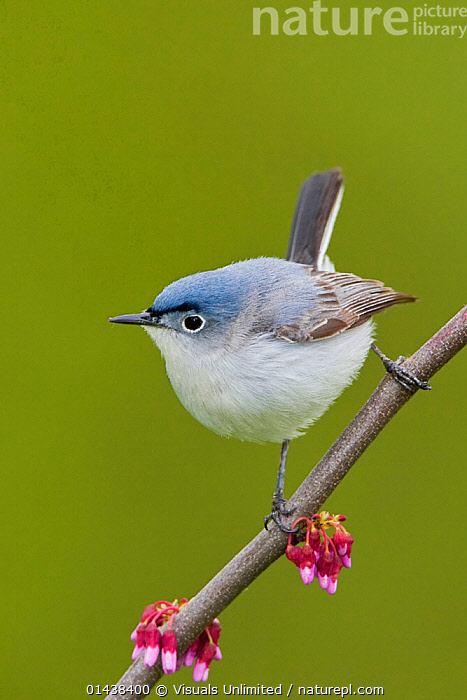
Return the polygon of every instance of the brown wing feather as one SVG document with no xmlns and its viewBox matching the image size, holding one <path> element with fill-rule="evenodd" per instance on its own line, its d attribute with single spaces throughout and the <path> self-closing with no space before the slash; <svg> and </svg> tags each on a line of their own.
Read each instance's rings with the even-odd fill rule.
<svg viewBox="0 0 467 700">
<path fill-rule="evenodd" d="M 333 336 L 343 331 L 360 325 L 368 320 L 371 316 L 384 310 L 396 304 L 411 302 L 417 300 L 413 296 L 395 291 L 389 287 L 385 287 L 381 281 L 364 279 L 349 273 L 325 272 L 308 268 L 308 273 L 318 287 L 318 297 L 316 306 L 295 323 L 281 326 L 275 333 L 276 336 L 292 342 L 306 342 Z"/>
</svg>

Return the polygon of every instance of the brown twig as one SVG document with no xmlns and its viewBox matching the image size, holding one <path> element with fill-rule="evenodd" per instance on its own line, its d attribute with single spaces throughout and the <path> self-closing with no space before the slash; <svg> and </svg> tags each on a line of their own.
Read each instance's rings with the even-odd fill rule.
<svg viewBox="0 0 467 700">
<path fill-rule="evenodd" d="M 413 395 L 387 374 L 363 407 L 293 495 L 289 503 L 296 507 L 294 517 L 312 514 L 318 510 L 348 472 L 352 466 L 385 426 Z M 274 525 L 269 532 L 263 530 L 204 587 L 175 618 L 174 630 L 177 634 L 179 651 L 184 652 L 214 618 L 220 614 L 245 588 L 285 551 L 287 536 Z M 419 379 L 428 380 L 459 351 L 467 344 L 467 305 L 415 353 L 403 363 L 403 367 L 413 372 Z M 137 684 L 153 686 L 163 674 L 159 661 L 153 668 L 145 668 L 142 654 L 122 676 L 118 684 L 126 687 Z M 107 698 L 126 698 L 135 696 L 130 692 L 124 692 Z"/>
</svg>

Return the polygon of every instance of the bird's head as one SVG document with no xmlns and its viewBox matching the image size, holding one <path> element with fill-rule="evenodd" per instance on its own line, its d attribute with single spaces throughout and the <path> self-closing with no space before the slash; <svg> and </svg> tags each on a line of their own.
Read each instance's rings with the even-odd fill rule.
<svg viewBox="0 0 467 700">
<path fill-rule="evenodd" d="M 108 320 L 114 323 L 141 325 L 162 349 L 169 335 L 172 342 L 193 346 L 196 341 L 198 348 L 205 343 L 218 344 L 226 337 L 242 310 L 246 291 L 245 286 L 238 283 L 238 275 L 232 274 L 230 267 L 204 272 L 180 279 L 166 287 L 156 298 L 153 304 L 142 313 L 117 316 Z"/>
<path fill-rule="evenodd" d="M 248 334 L 266 332 L 271 328 L 299 316 L 309 308 L 315 296 L 307 275 L 301 270 L 302 266 L 275 258 L 259 258 L 235 263 L 220 269 L 198 273 L 181 279 L 167 286 L 156 298 L 153 304 L 144 312 L 110 318 L 110 322 L 140 325 L 149 333 L 164 353 L 165 347 L 182 346 L 186 348 L 217 348 L 222 344 L 232 349 L 243 341 Z"/>
</svg>

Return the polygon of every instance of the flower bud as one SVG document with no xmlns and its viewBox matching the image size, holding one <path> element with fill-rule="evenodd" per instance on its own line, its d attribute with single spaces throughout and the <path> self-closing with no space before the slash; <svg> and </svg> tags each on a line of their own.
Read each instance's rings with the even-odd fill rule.
<svg viewBox="0 0 467 700">
<path fill-rule="evenodd" d="M 314 552 L 312 548 L 309 544 L 305 543 L 303 547 L 302 552 L 299 568 L 300 573 L 302 580 L 305 585 L 309 585 L 313 581 L 315 574 L 315 556 Z"/>
<path fill-rule="evenodd" d="M 213 641 L 216 645 L 218 641 L 221 633 L 221 626 L 219 621 L 218 618 L 214 618 L 214 619 L 207 629 L 208 634 L 211 636 L 212 641 Z"/>
<path fill-rule="evenodd" d="M 173 673 L 176 669 L 177 663 L 177 639 L 175 634 L 172 629 L 166 629 L 162 636 L 162 667 L 165 674 Z"/>
<path fill-rule="evenodd" d="M 337 588 L 337 583 L 339 574 L 343 565 L 341 558 L 338 556 L 334 555 L 333 560 L 330 571 L 328 577 L 328 582 L 327 589 L 328 593 L 332 595 L 336 592 Z"/>
<path fill-rule="evenodd" d="M 315 529 L 312 529 L 309 534 L 309 541 L 310 545 L 315 552 L 319 550 L 320 544 L 321 539 L 319 530 Z"/>
<path fill-rule="evenodd" d="M 195 682 L 206 681 L 208 677 L 209 669 L 210 664 L 217 654 L 218 646 L 210 641 L 203 649 L 195 665 L 193 672 L 193 678 Z"/>
<path fill-rule="evenodd" d="M 298 567 L 300 567 L 301 560 L 302 556 L 302 551 L 300 547 L 289 544 L 286 549 L 286 557 L 291 561 Z"/>
<path fill-rule="evenodd" d="M 329 580 L 328 576 L 333 562 L 334 555 L 323 547 L 324 551 L 321 551 L 320 557 L 317 566 L 318 579 L 320 587 L 326 591 L 328 584 Z"/>
<path fill-rule="evenodd" d="M 145 639 L 146 625 L 140 623 L 136 628 L 132 636 L 136 636 L 136 643 L 132 655 L 132 659 L 135 660 L 141 653 L 145 646 Z"/>
<path fill-rule="evenodd" d="M 337 529 L 333 536 L 332 540 L 336 548 L 337 553 L 342 557 L 347 553 L 348 546 L 347 539 L 344 533 Z"/>
<path fill-rule="evenodd" d="M 155 664 L 159 655 L 161 634 L 155 623 L 149 623 L 146 628 L 145 641 L 146 650 L 144 660 L 145 666 L 150 667 Z"/>
<path fill-rule="evenodd" d="M 193 642 L 193 643 L 188 649 L 185 654 L 184 665 L 187 667 L 191 667 L 197 655 L 200 643 L 200 637 Z"/>
</svg>

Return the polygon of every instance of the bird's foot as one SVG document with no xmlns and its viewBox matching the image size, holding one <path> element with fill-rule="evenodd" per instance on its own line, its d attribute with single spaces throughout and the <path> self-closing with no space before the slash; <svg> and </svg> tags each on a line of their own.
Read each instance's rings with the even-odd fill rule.
<svg viewBox="0 0 467 700">
<path fill-rule="evenodd" d="M 274 497 L 272 504 L 272 512 L 268 515 L 264 517 L 264 526 L 267 531 L 268 529 L 268 524 L 272 521 L 274 521 L 281 531 L 285 533 L 294 533 L 298 530 L 289 528 L 282 522 L 282 516 L 290 516 L 296 509 L 295 507 L 291 508 L 287 508 L 287 502 L 285 498 L 281 497 Z"/>
<path fill-rule="evenodd" d="M 427 390 L 431 390 L 431 385 L 427 382 L 419 379 L 410 371 L 402 367 L 401 365 L 407 358 L 401 355 L 396 361 L 391 360 L 381 352 L 381 350 L 373 343 L 370 348 L 380 357 L 387 372 L 393 376 L 403 387 L 413 394 L 418 389 Z"/>
</svg>

